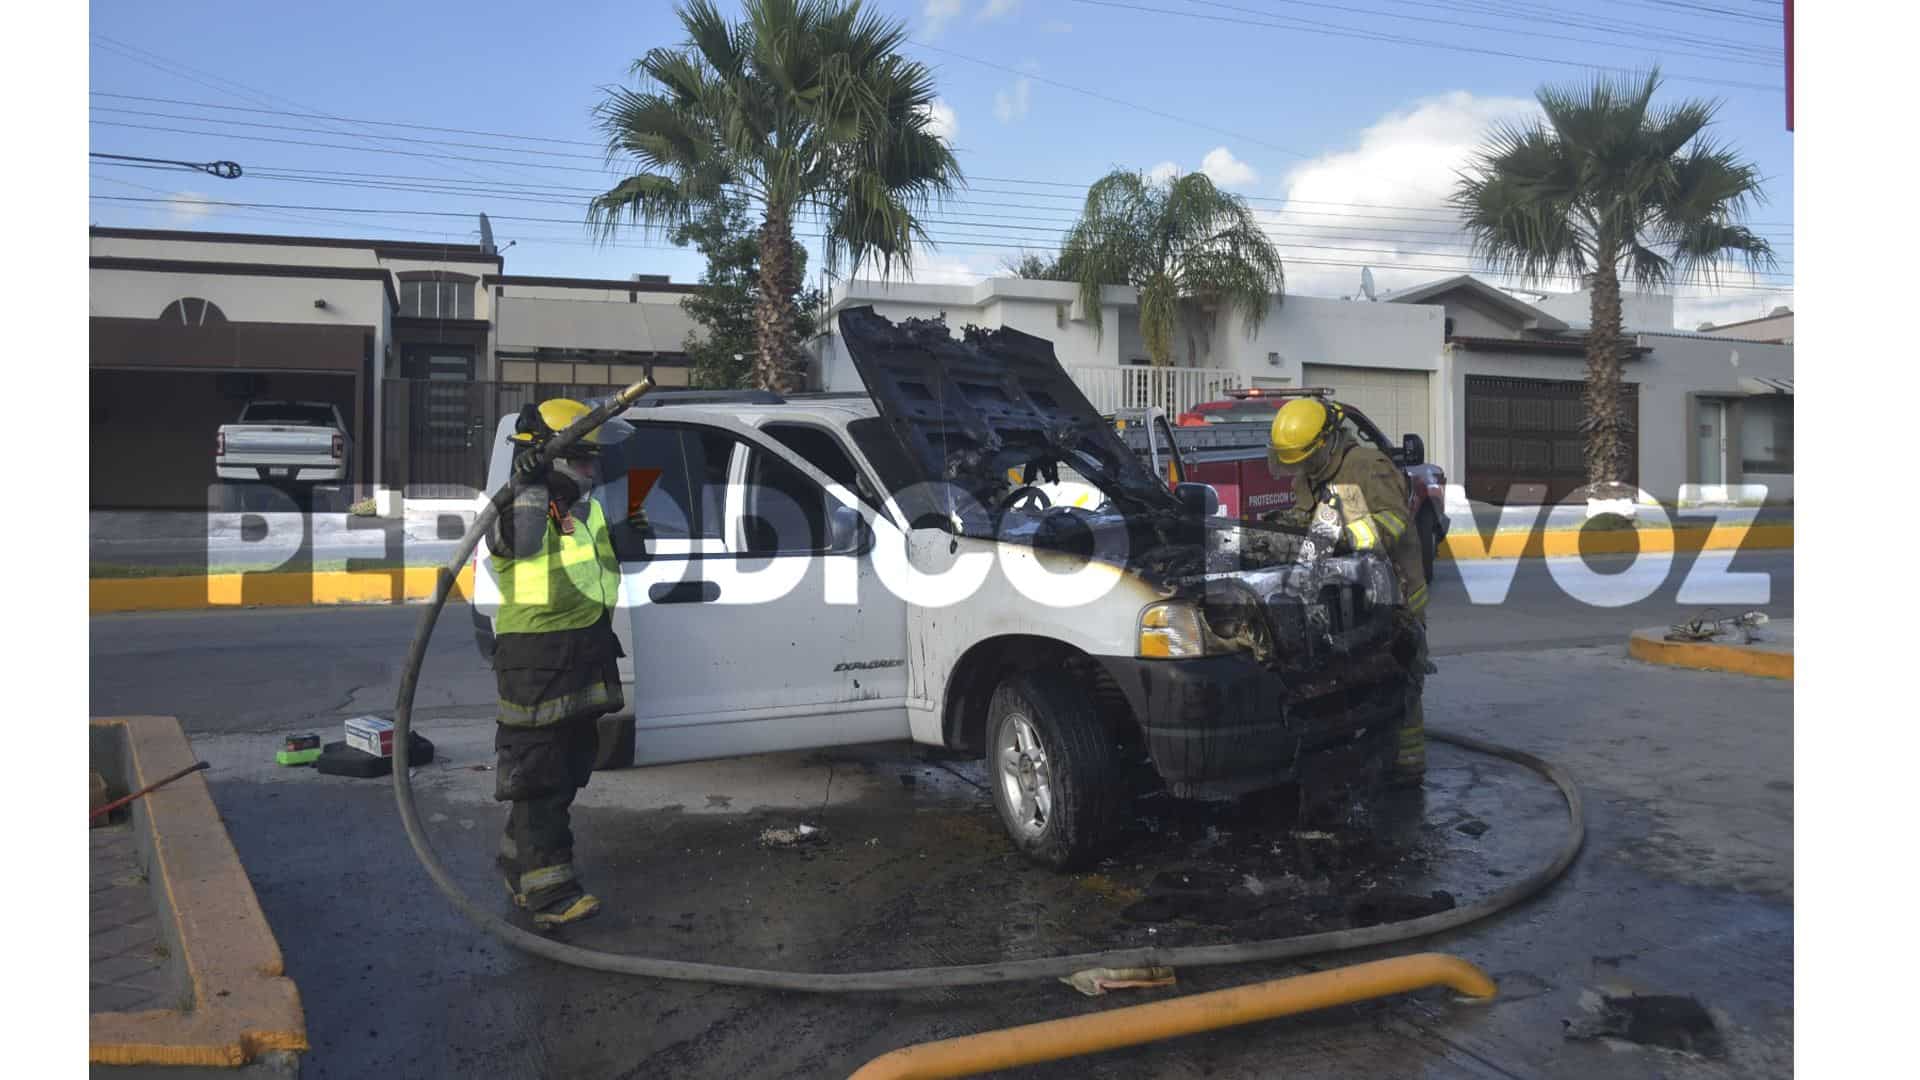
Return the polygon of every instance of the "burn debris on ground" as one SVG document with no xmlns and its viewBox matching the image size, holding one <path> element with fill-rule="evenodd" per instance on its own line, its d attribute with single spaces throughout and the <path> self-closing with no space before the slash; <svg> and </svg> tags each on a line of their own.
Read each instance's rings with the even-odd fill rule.
<svg viewBox="0 0 1920 1080">
<path fill-rule="evenodd" d="M 1609 1038 L 1718 1060 L 1726 1058 L 1725 1042 L 1708 1010 L 1690 995 L 1588 994 L 1582 997 L 1592 1016 L 1576 1021 L 1565 1021 L 1567 1039 L 1584 1040 Z"/>
</svg>

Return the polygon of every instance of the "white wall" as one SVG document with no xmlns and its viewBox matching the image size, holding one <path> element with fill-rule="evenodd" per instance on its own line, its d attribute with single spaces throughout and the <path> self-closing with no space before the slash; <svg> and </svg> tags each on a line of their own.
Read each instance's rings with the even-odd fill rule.
<svg viewBox="0 0 1920 1080">
<path fill-rule="evenodd" d="M 1250 378 L 1288 377 L 1294 386 L 1303 385 L 1302 365 L 1310 363 L 1433 371 L 1439 367 L 1443 314 L 1439 307 L 1291 296 L 1270 307 L 1265 320 L 1251 337 L 1246 332 L 1246 320 L 1235 310 L 1220 311 L 1212 352 L 1202 366 L 1235 368 Z M 1269 362 L 1269 352 L 1280 354 L 1277 366 Z"/>
<path fill-rule="evenodd" d="M 956 337 L 967 323 L 988 328 L 1010 327 L 1050 340 L 1063 367 L 1119 365 L 1123 303 L 1131 306 L 1136 292 L 1130 288 L 1111 286 L 1103 288 L 1102 329 L 1098 331 L 1080 315 L 1077 286 L 1070 283 L 1011 279 L 990 279 L 971 285 L 941 285 L 855 281 L 834 287 L 821 333 L 805 345 L 814 365 L 816 387 L 834 391 L 860 390 L 864 386 L 846 354 L 838 333 L 838 313 L 846 308 L 871 305 L 878 314 L 896 323 L 907 318 L 943 317 Z M 1059 326 L 1062 307 L 1067 311 L 1066 327 Z"/>
<path fill-rule="evenodd" d="M 372 326 L 384 332 L 387 297 L 380 281 L 323 278 L 255 277 L 227 274 L 206 274 L 94 269 L 90 270 L 89 315 L 155 319 L 173 300 L 196 296 L 213 302 L 230 321 Z M 326 308 L 315 308 L 315 299 L 325 299 Z"/>
<path fill-rule="evenodd" d="M 1629 284 L 1622 284 L 1621 295 L 1623 327 L 1628 331 L 1666 332 L 1676 329 L 1673 295 L 1638 291 Z M 1579 292 L 1552 294 L 1533 302 L 1533 306 L 1558 318 L 1574 328 L 1585 328 L 1591 324 L 1591 293 L 1583 289 Z"/>
<path fill-rule="evenodd" d="M 617 299 L 594 299 L 601 294 L 595 290 L 551 290 L 575 295 L 535 297 L 522 295 L 522 287 L 506 286 L 506 293 L 495 301 L 494 341 L 500 351 L 540 348 L 607 349 L 641 351 L 680 352 L 689 332 L 698 326 L 680 305 L 683 293 L 641 293 L 637 302 L 629 302 L 625 292 L 617 293 Z"/>
<path fill-rule="evenodd" d="M 89 236 L 89 251 L 91 256 L 102 256 L 294 265 L 346 266 L 374 268 L 380 265 L 371 247 L 341 247 L 316 245 L 253 243 L 220 243 L 194 239 L 190 233 L 177 239 L 132 238 Z"/>
</svg>

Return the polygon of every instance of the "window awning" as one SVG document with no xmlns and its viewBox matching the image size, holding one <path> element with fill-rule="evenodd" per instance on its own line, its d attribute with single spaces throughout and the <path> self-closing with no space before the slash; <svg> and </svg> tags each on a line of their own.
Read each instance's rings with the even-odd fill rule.
<svg viewBox="0 0 1920 1080">
<path fill-rule="evenodd" d="M 1793 378 L 1765 377 L 1740 377 L 1739 382 L 1741 390 L 1750 395 L 1777 394 L 1793 395 Z"/>
</svg>

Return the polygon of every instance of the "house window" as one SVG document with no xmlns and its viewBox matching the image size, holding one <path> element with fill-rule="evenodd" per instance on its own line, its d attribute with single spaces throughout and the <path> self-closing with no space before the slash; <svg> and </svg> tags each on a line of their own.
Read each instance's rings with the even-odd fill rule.
<svg viewBox="0 0 1920 1080">
<path fill-rule="evenodd" d="M 474 319 L 475 285 L 470 281 L 424 280 L 404 280 L 399 283 L 400 315 L 407 317 L 454 319 Z"/>
<path fill-rule="evenodd" d="M 206 299 L 189 297 L 176 300 L 165 307 L 159 317 L 162 321 L 179 323 L 187 325 L 202 325 L 220 323 L 227 321 L 222 311 L 214 304 Z"/>
<path fill-rule="evenodd" d="M 1741 454 L 1743 471 L 1750 473 L 1793 473 L 1793 422 L 1792 395 L 1751 396 L 1746 400 L 1741 421 Z"/>
</svg>

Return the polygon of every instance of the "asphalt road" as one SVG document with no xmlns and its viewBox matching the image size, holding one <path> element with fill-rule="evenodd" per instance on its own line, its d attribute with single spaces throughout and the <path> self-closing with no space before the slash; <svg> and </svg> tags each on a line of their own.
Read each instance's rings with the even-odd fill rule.
<svg viewBox="0 0 1920 1080">
<path fill-rule="evenodd" d="M 391 706 L 406 647 L 417 627 L 420 607 L 279 609 L 100 616 L 91 620 L 91 710 L 94 715 L 155 713 L 179 716 L 189 732 L 285 731 Z M 1629 556 L 1594 558 L 1595 582 L 1573 586 L 1588 599 L 1612 602 L 1645 592 L 1644 600 L 1609 608 L 1576 600 L 1554 575 L 1555 567 L 1565 575 L 1578 561 L 1499 560 L 1439 565 L 1428 619 L 1434 656 L 1623 643 L 1630 629 L 1679 621 L 1709 607 L 1765 610 L 1776 619 L 1792 616 L 1793 553 L 1773 551 L 1727 555 L 1678 556 L 1663 575 L 1650 559 L 1636 564 Z M 450 605 L 436 632 L 418 703 L 424 715 L 485 705 L 493 698 L 489 671 L 474 645 L 468 608 Z M 1757 575 L 1730 583 L 1724 572 Z"/>
<path fill-rule="evenodd" d="M 810 997 L 619 978 L 526 959 L 477 932 L 436 894 L 400 838 L 389 785 L 272 765 L 281 731 L 337 731 L 340 717 L 387 707 L 420 608 L 343 608 L 107 616 L 92 619 L 92 712 L 171 712 L 193 733 L 215 800 L 299 987 L 313 1044 L 304 1076 L 844 1076 L 873 1055 L 914 1042 L 1218 988 L 1424 948 L 1479 962 L 1502 987 L 1498 1001 L 1466 1006 L 1436 991 L 1008 1074 L 1025 1078 L 1477 1077 L 1786 1077 L 1793 1071 L 1793 889 L 1792 684 L 1653 667 L 1623 658 L 1625 631 L 1691 616 L 1706 603 L 1792 615 L 1792 554 L 1758 553 L 1733 560 L 1734 572 L 1768 574 L 1769 598 L 1714 596 L 1689 557 L 1661 576 L 1625 558 L 1594 561 L 1607 576 L 1574 589 L 1611 607 L 1579 603 L 1543 563 L 1442 565 L 1430 618 L 1440 673 L 1428 684 L 1428 723 L 1538 752 L 1570 771 L 1586 799 L 1587 844 L 1565 879 L 1520 909 L 1438 940 L 1302 962 L 1179 971 L 1179 988 L 1090 1001 L 1050 983 L 901 995 Z M 999 830 L 978 763 L 935 761 L 896 744 L 596 774 L 576 808 L 577 856 L 608 909 L 566 937 L 577 945 L 690 960 L 843 972 L 1170 943 L 1208 944 L 1341 926 L 1364 904 L 1476 900 L 1545 860 L 1564 825 L 1556 796 L 1531 774 L 1436 744 L 1425 790 L 1411 804 L 1374 807 L 1366 847 L 1315 854 L 1287 821 L 1243 809 L 1197 811 L 1140 801 L 1123 844 L 1094 874 L 1056 875 L 1021 860 Z M 491 679 L 473 644 L 466 608 L 447 612 L 422 682 L 421 713 L 438 752 L 414 777 L 432 843 L 468 892 L 506 907 L 490 863 L 501 810 L 493 800 Z M 1600 1018 L 1601 994 L 1681 995 L 1708 1009 L 1720 1049 L 1704 1057 L 1568 1035 Z M 758 837 L 799 822 L 815 823 L 828 839 L 805 849 L 767 849 Z M 1198 896 L 1251 909 L 1148 914 L 1139 905 Z"/>
</svg>

